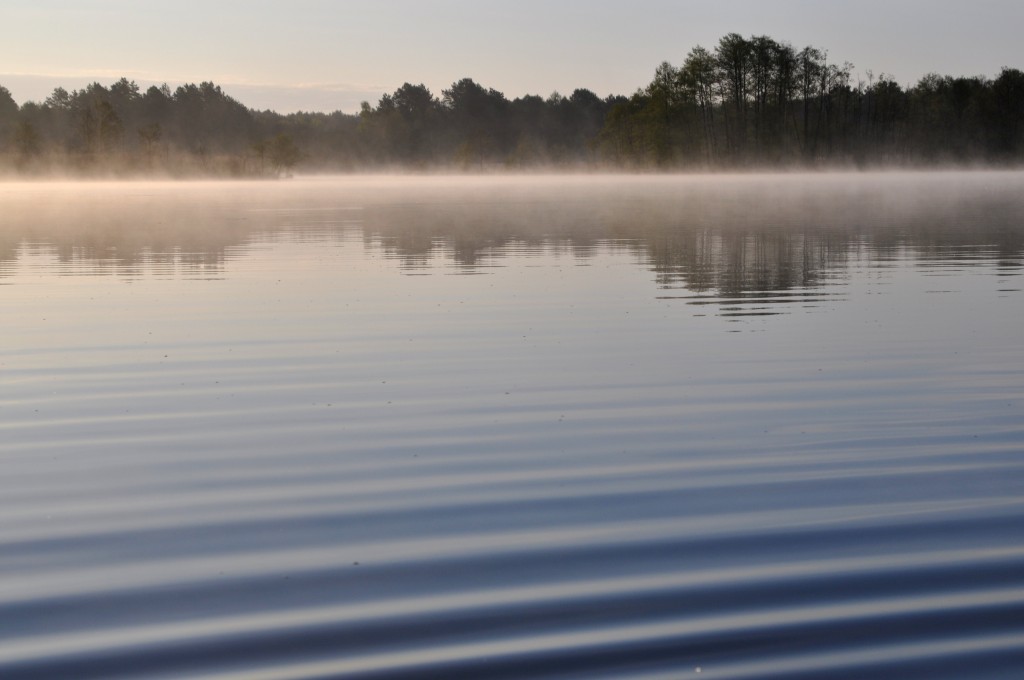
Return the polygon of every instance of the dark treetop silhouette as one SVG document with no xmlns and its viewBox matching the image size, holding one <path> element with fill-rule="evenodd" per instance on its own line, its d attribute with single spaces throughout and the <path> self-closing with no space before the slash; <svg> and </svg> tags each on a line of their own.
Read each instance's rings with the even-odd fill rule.
<svg viewBox="0 0 1024 680">
<path fill-rule="evenodd" d="M 545 167 L 573 168 L 678 169 L 837 165 L 1019 163 L 1024 159 L 1024 71 L 1004 67 L 996 78 L 928 75 L 906 89 L 884 74 L 854 80 L 852 64 L 830 64 L 825 51 L 810 46 L 800 49 L 766 36 L 743 37 L 732 32 L 711 49 L 693 47 L 680 66 L 662 62 L 650 83 L 629 96 L 613 95 L 602 99 L 586 88 L 545 98 L 529 95 L 512 100 L 465 77 L 437 97 L 424 86 L 406 83 L 373 106 L 365 101 L 359 114 L 255 111 L 238 102 L 212 83 L 142 88 L 124 77 L 108 87 L 96 83 L 71 92 L 59 87 L 43 102 L 17 104 L 0 85 L 0 172 L 30 174 L 51 172 L 249 176 L 277 176 L 299 166 L 307 170 L 371 170 L 401 167 L 487 169 Z"/>
</svg>

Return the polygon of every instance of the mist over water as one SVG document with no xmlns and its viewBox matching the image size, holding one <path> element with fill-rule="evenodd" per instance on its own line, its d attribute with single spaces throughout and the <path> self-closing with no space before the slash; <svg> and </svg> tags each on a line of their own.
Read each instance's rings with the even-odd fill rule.
<svg viewBox="0 0 1024 680">
<path fill-rule="evenodd" d="M 288 182 L 0 183 L 0 518 L 0 677 L 9 678 L 643 677 L 786 678 L 1014 678 L 1024 673 L 1024 284 L 1024 173 L 976 172 L 669 176 L 310 177 Z"/>
</svg>

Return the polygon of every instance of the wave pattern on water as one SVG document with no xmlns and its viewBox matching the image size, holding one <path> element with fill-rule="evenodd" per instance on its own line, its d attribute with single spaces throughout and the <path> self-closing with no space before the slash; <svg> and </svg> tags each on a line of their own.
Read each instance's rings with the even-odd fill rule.
<svg viewBox="0 0 1024 680">
<path fill-rule="evenodd" d="M 1024 351 L 1020 342 L 1022 227 L 1007 215 L 1021 178 L 1012 173 L 985 180 L 993 225 L 971 193 L 938 209 L 970 230 L 892 203 L 910 185 L 943 197 L 963 182 L 952 178 L 825 180 L 806 196 L 788 179 L 749 178 L 617 180 L 478 180 L 472 192 L 450 180 L 312 180 L 287 188 L 159 186 L 144 200 L 125 187 L 55 188 L 84 223 L 66 224 L 66 209 L 37 222 L 0 224 L 0 295 L 11 314 L 0 350 L 0 678 L 865 678 L 1016 678 L 1024 674 Z M 745 190 L 765 196 L 766 225 L 725 200 Z M 136 227 L 106 215 L 97 194 L 120 197 Z M 778 194 L 807 210 L 819 223 L 795 218 Z"/>
</svg>

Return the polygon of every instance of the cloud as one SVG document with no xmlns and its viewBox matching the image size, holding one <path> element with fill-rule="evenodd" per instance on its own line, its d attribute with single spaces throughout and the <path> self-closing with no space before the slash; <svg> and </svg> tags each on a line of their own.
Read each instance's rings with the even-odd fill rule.
<svg viewBox="0 0 1024 680">
<path fill-rule="evenodd" d="M 220 79 L 211 77 L 195 78 L 159 78 L 150 73 L 96 69 L 53 73 L 0 73 L 0 84 L 8 88 L 17 102 L 44 101 L 57 86 L 69 90 L 80 89 L 93 82 L 108 85 L 123 77 L 133 80 L 142 88 L 167 83 L 172 89 L 187 82 L 211 81 L 220 86 L 228 94 L 250 108 L 260 110 L 269 109 L 282 113 L 301 111 L 314 111 L 331 112 L 340 110 L 349 113 L 357 112 L 362 101 L 376 102 L 388 88 L 373 84 L 333 82 L 271 83 L 228 78 Z"/>
<path fill-rule="evenodd" d="M 369 101 L 374 104 L 387 89 L 381 87 L 363 86 L 338 83 L 313 83 L 290 85 L 262 85 L 238 83 L 219 83 L 227 93 L 249 107 L 260 110 L 271 109 L 281 113 L 300 111 L 316 111 L 331 112 L 340 110 L 349 113 L 358 112 L 361 101 Z"/>
</svg>

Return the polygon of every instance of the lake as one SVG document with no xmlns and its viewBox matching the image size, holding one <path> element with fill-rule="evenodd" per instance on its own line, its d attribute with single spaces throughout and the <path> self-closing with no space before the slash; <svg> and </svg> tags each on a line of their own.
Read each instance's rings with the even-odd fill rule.
<svg viewBox="0 0 1024 680">
<path fill-rule="evenodd" d="M 1024 172 L 973 172 L 680 176 L 338 177 L 272 182 L 0 182 L 0 678 L 26 678 L 1020 678 L 1024 665 Z"/>
</svg>

